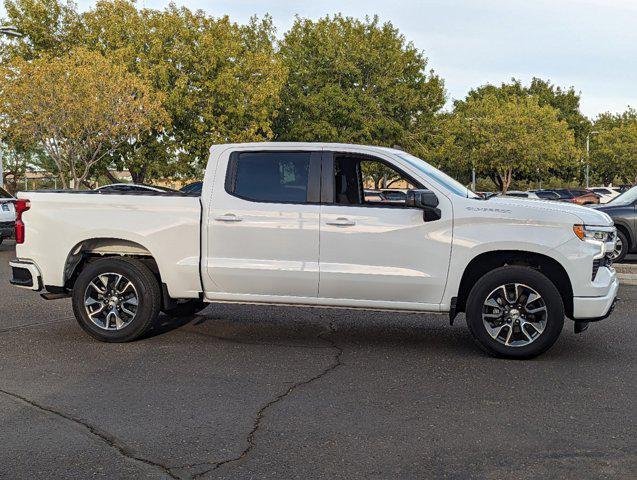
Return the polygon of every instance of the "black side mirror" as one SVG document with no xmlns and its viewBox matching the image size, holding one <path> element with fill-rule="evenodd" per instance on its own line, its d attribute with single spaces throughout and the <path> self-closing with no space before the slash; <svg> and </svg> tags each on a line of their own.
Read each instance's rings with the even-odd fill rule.
<svg viewBox="0 0 637 480">
<path fill-rule="evenodd" d="M 441 211 L 438 209 L 439 201 L 437 197 L 432 191 L 425 189 L 412 189 L 407 192 L 407 196 L 404 204 L 408 207 L 419 208 L 423 210 L 423 214 L 424 222 L 438 220 L 441 218 Z"/>
</svg>

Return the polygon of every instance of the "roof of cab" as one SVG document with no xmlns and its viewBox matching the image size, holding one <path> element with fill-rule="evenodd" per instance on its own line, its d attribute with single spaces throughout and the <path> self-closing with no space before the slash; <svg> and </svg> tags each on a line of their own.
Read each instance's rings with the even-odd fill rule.
<svg viewBox="0 0 637 480">
<path fill-rule="evenodd" d="M 238 147 L 245 147 L 262 148 L 267 146 L 269 148 L 279 148 L 283 149 L 292 147 L 295 148 L 303 147 L 317 149 L 315 148 L 328 149 L 343 149 L 360 148 L 362 149 L 395 154 L 402 153 L 402 151 L 398 149 L 381 146 L 366 145 L 358 144 L 335 143 L 323 142 L 249 142 L 245 143 L 239 143 L 217 144 L 211 146 L 210 151 Z"/>
</svg>

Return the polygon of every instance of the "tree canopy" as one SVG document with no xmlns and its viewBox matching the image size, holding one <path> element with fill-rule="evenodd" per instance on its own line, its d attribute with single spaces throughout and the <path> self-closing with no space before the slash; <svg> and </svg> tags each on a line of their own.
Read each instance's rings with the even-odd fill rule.
<svg viewBox="0 0 637 480">
<path fill-rule="evenodd" d="M 580 94 L 572 87 L 565 88 L 536 77 L 527 85 L 516 79 L 497 85 L 482 85 L 447 107 L 443 80 L 429 68 L 427 57 L 390 24 L 376 17 L 357 19 L 338 14 L 313 20 L 297 17 L 290 29 L 277 37 L 271 17 L 255 18 L 244 24 L 172 4 L 163 9 L 139 8 L 133 0 L 98 0 L 92 8 L 81 12 L 72 0 L 5 0 L 6 24 L 15 25 L 23 37 L 0 40 L 0 66 L 6 76 L 0 82 L 3 95 L 1 140 L 5 140 L 12 169 L 18 176 L 26 163 L 40 165 L 58 176 L 83 181 L 111 176 L 112 169 L 129 171 L 134 182 L 143 183 L 156 179 L 196 177 L 202 172 L 211 144 L 273 140 L 353 142 L 398 147 L 408 150 L 468 184 L 473 166 L 481 177 L 492 178 L 498 188 L 507 190 L 513 182 L 529 182 L 547 174 L 568 183 L 582 178 L 586 138 L 592 130 L 600 132 L 591 139 L 591 173 L 602 182 L 633 181 L 637 176 L 637 162 L 634 155 L 635 111 L 601 115 L 593 124 L 580 111 Z M 24 132 L 36 132 L 36 115 L 27 115 L 28 102 L 37 97 L 45 103 L 35 109 L 58 126 L 65 125 L 62 145 L 69 148 L 63 156 L 49 143 L 54 132 L 40 124 L 34 137 Z M 113 78 L 124 83 L 112 95 L 144 102 L 150 116 L 144 120 L 111 104 L 105 87 L 115 85 Z M 395 173 L 380 166 L 365 173 L 379 187 L 390 185 Z M 128 137 L 114 133 L 129 123 Z M 64 83 L 62 72 L 73 73 L 73 80 Z M 76 127 L 84 122 L 93 136 Z M 63 88 L 52 88 L 49 82 L 63 82 Z M 26 75 L 36 75 L 30 86 Z M 78 154 L 83 141 L 88 150 Z M 21 99 L 18 93 L 36 96 Z"/>
<path fill-rule="evenodd" d="M 63 186 L 67 186 L 69 179 L 76 188 L 87 179 L 98 162 L 127 143 L 134 142 L 136 137 L 142 133 L 168 123 L 169 119 L 161 106 L 161 95 L 155 92 L 142 80 L 126 71 L 123 66 L 114 64 L 100 54 L 82 49 L 77 49 L 60 57 L 54 58 L 45 56 L 29 61 L 18 58 L 3 67 L 0 77 L 0 113 L 6 138 L 9 144 L 41 150 L 54 161 Z"/>
<path fill-rule="evenodd" d="M 442 80 L 432 72 L 427 72 L 427 60 L 423 53 L 406 40 L 391 23 L 381 23 L 377 17 L 362 21 L 338 15 L 317 20 L 297 19 L 280 44 L 280 55 L 288 73 L 287 81 L 281 93 L 281 104 L 275 124 L 276 138 L 283 140 L 332 141 L 367 143 L 390 146 L 397 145 L 407 146 L 413 142 L 412 138 L 420 136 L 420 129 L 427 124 L 442 107 L 446 99 Z"/>
<path fill-rule="evenodd" d="M 475 166 L 477 173 L 491 177 L 503 193 L 508 190 L 515 175 L 538 175 L 557 165 L 576 162 L 577 156 L 573 133 L 566 122 L 559 119 L 559 111 L 548 105 L 540 106 L 537 97 L 520 97 L 516 96 L 504 97 L 493 94 L 487 94 L 477 97 L 471 97 L 462 104 L 458 104 L 454 117 L 450 123 L 451 131 L 469 164 Z"/>
</svg>

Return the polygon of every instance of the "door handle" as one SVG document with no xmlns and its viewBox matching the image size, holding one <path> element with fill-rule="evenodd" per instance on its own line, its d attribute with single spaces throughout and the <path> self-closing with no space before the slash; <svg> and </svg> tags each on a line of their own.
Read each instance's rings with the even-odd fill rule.
<svg viewBox="0 0 637 480">
<path fill-rule="evenodd" d="M 357 223 L 356 222 L 347 218 L 341 217 L 340 217 L 333 220 L 326 221 L 327 226 L 328 225 L 341 226 L 353 226 Z"/>
<path fill-rule="evenodd" d="M 214 217 L 214 220 L 218 221 L 231 222 L 239 222 L 243 219 L 234 214 L 229 213 L 227 214 L 226 214 Z"/>
</svg>

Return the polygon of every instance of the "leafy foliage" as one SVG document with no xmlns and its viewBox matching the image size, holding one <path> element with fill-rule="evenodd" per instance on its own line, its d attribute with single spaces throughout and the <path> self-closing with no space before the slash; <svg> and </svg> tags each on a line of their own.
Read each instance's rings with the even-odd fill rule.
<svg viewBox="0 0 637 480">
<path fill-rule="evenodd" d="M 287 83 L 281 93 L 282 104 L 275 125 L 276 137 L 282 140 L 370 143 L 389 146 L 400 145 L 407 147 L 411 136 L 417 136 L 420 128 L 428 123 L 445 103 L 443 81 L 432 72 L 426 73 L 427 61 L 423 54 L 404 38 L 391 23 L 381 24 L 377 17 L 363 21 L 336 15 L 315 21 L 297 18 L 293 26 L 285 35 L 280 47 L 280 55 L 288 73 Z"/>
<path fill-rule="evenodd" d="M 66 188 L 69 178 L 75 188 L 87 179 L 98 162 L 155 125 L 167 124 L 169 120 L 161 106 L 161 96 L 152 91 L 148 85 L 137 77 L 127 72 L 123 66 L 114 64 L 100 54 L 82 49 L 77 49 L 59 58 L 43 57 L 30 61 L 17 58 L 11 64 L 4 66 L 0 80 L 0 114 L 4 122 L 4 130 L 11 143 L 42 150 L 54 161 L 62 183 Z"/>
<path fill-rule="evenodd" d="M 532 175 L 547 171 L 554 166 L 566 163 L 575 163 L 577 156 L 573 134 L 565 121 L 559 120 L 557 110 L 547 105 L 541 107 L 535 97 L 505 97 L 489 94 L 480 97 L 470 98 L 462 104 L 458 104 L 454 117 L 449 124 L 454 136 L 464 155 L 479 173 L 491 177 L 503 192 L 508 191 L 515 174 Z"/>
<path fill-rule="evenodd" d="M 595 130 L 599 133 L 595 136 L 591 136 L 591 162 L 593 171 L 601 180 L 605 184 L 609 184 L 616 179 L 629 183 L 637 183 L 637 113 L 635 109 L 629 108 L 626 112 L 619 114 L 601 114 L 595 122 Z"/>
</svg>

